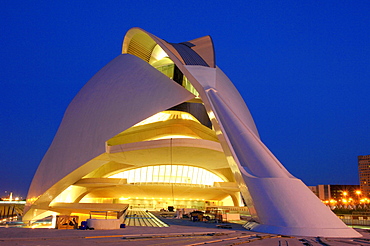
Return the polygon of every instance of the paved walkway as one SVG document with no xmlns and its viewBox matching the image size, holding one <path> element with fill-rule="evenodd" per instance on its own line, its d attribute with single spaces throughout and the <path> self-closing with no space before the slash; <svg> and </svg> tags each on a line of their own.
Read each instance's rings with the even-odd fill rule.
<svg viewBox="0 0 370 246">
<path fill-rule="evenodd" d="M 168 225 L 163 222 L 155 216 L 150 212 L 148 212 L 140 210 L 129 210 L 126 216 L 124 223 L 127 226 L 137 226 L 156 227 L 168 227 Z"/>
<path fill-rule="evenodd" d="M 227 245 L 237 245 L 256 246 L 260 245 L 273 246 L 301 246 L 305 245 L 320 246 L 324 245 L 339 246 L 370 245 L 370 235 L 369 231 L 363 229 L 358 231 L 365 236 L 360 239 L 337 239 L 294 237 L 284 237 L 277 235 L 251 232 L 244 229 L 241 224 L 229 223 L 232 229 L 225 229 L 217 228 L 215 223 L 195 222 L 189 220 L 169 218 L 160 218 L 170 227 L 154 227 L 130 226 L 117 230 L 67 230 L 45 229 L 11 228 L 0 228 L 0 245 L 51 245 L 55 246 L 70 245 L 133 245 L 137 246 L 152 245 L 159 246 L 194 245 L 212 245 L 216 246 Z"/>
</svg>

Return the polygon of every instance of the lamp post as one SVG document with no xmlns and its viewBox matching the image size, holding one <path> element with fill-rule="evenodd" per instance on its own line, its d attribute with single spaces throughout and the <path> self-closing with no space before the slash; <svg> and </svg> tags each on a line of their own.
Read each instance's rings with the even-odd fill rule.
<svg viewBox="0 0 370 246">
<path fill-rule="evenodd" d="M 359 206 L 361 203 L 361 192 L 362 194 L 361 190 L 356 190 L 355 192 L 357 196 Z"/>
<path fill-rule="evenodd" d="M 344 208 L 347 208 L 347 204 L 348 202 L 347 198 L 348 192 L 347 191 L 343 191 L 342 194 L 342 200 L 341 198 L 342 202 L 343 206 L 344 204 Z"/>
</svg>

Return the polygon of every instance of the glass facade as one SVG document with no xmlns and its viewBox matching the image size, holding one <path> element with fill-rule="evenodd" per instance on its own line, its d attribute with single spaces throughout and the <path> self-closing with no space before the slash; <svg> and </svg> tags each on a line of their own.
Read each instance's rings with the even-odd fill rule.
<svg viewBox="0 0 370 246">
<path fill-rule="evenodd" d="M 196 96 L 196 98 L 199 98 L 199 94 L 198 92 L 193 86 L 188 79 L 184 76 L 183 79 L 183 87 L 185 88 Z"/>
<path fill-rule="evenodd" d="M 175 65 L 173 64 L 168 64 L 170 65 L 159 66 L 161 67 L 156 67 L 157 70 L 161 72 L 165 75 L 171 79 L 173 79 L 174 73 L 174 69 Z"/>
<path fill-rule="evenodd" d="M 174 76 L 175 64 L 169 64 L 157 67 L 156 68 L 156 69 L 164 74 L 171 79 L 174 79 Z M 188 79 L 184 76 L 182 76 L 182 82 L 181 82 L 183 87 L 192 93 L 197 97 L 195 98 L 199 98 L 199 94 L 198 92 L 193 86 Z"/>
<path fill-rule="evenodd" d="M 160 165 L 156 166 L 149 166 L 130 170 L 121 172 L 110 176 L 107 178 L 118 178 L 127 179 L 127 184 L 154 183 L 171 183 L 186 184 L 199 185 L 212 186 L 214 182 L 225 182 L 221 178 L 213 173 L 208 171 L 205 169 L 191 166 L 179 165 Z"/>
</svg>

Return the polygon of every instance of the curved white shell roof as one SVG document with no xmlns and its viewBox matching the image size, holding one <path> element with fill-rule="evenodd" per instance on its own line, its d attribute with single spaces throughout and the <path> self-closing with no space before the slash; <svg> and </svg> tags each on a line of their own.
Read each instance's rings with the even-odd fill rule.
<svg viewBox="0 0 370 246">
<path fill-rule="evenodd" d="M 74 98 L 67 110 L 53 142 L 41 162 L 30 188 L 28 199 L 27 216 L 31 218 L 36 208 L 47 209 L 48 204 L 63 190 L 106 162 L 102 159 L 96 158 L 105 152 L 105 142 L 117 134 L 150 116 L 193 98 L 195 96 L 149 65 L 153 50 L 159 45 L 197 90 L 206 109 L 236 182 L 253 216 L 259 223 L 248 226 L 251 230 L 289 235 L 336 237 L 356 237 L 361 236 L 338 219 L 302 182 L 291 175 L 263 143 L 260 139 L 252 117 L 242 98 L 230 80 L 216 65 L 212 41 L 208 36 L 179 44 L 173 45 L 139 28 L 129 30 L 123 42 L 122 55 L 118 56 L 95 75 Z"/>
<path fill-rule="evenodd" d="M 42 201 L 44 195 L 46 200 L 50 200 L 50 197 L 54 198 L 57 194 L 53 192 L 65 188 L 77 181 L 82 176 L 92 171 L 96 166 L 81 166 L 95 157 L 105 152 L 105 142 L 117 134 L 156 113 L 188 100 L 195 96 L 137 57 L 127 54 L 118 56 L 98 72 L 81 90 L 69 105 L 52 143 L 39 166 L 29 190 L 28 199 L 38 198 L 38 203 Z M 79 168 L 83 168 L 76 177 L 67 175 Z M 59 188 L 51 188 L 60 182 Z M 70 180 L 65 180 L 66 176 Z"/>
</svg>

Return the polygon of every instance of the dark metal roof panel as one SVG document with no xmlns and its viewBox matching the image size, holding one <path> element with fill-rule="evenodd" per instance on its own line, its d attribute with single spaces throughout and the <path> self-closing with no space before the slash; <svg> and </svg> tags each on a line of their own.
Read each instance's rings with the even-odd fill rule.
<svg viewBox="0 0 370 246">
<path fill-rule="evenodd" d="M 175 44 L 177 43 L 171 43 L 171 44 L 177 51 L 181 56 L 183 59 L 185 63 L 185 65 L 199 65 L 209 67 L 209 65 L 203 60 L 201 56 L 200 56 L 193 50 L 188 46 L 192 46 L 188 44 L 190 43 L 184 42 L 186 43 L 181 43 Z"/>
</svg>

